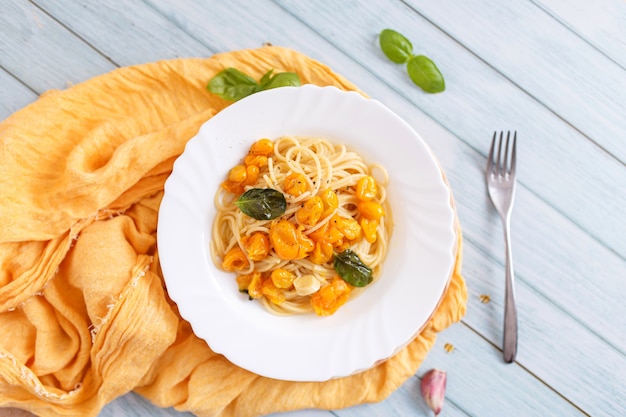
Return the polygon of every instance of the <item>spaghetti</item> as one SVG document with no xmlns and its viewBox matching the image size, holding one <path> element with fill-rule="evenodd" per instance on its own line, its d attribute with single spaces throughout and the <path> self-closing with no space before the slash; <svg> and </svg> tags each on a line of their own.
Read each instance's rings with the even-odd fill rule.
<svg viewBox="0 0 626 417">
<path fill-rule="evenodd" d="M 242 163 L 232 168 L 215 195 L 216 216 L 213 223 L 211 246 L 212 257 L 218 267 L 236 273 L 239 290 L 260 301 L 266 309 L 277 314 L 301 314 L 313 312 L 320 316 L 330 315 L 379 275 L 386 254 L 392 226 L 386 191 L 389 179 L 386 169 L 379 165 L 368 166 L 357 153 L 348 150 L 345 146 L 333 144 L 322 138 L 281 137 L 274 141 L 262 139 L 254 143 Z M 275 218 L 258 219 L 244 213 L 244 204 L 267 193 L 284 198 L 284 212 Z M 272 205 L 273 200 L 264 200 L 251 209 Z"/>
</svg>

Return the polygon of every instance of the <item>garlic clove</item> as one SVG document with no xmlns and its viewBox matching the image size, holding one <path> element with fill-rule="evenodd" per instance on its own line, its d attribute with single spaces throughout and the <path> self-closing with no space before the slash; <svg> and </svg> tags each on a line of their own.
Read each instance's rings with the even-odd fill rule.
<svg viewBox="0 0 626 417">
<path fill-rule="evenodd" d="M 445 371 L 434 369 L 430 369 L 423 377 L 420 386 L 422 395 L 426 403 L 434 412 L 436 417 L 441 411 L 443 406 L 445 395 L 447 375 Z"/>
<path fill-rule="evenodd" d="M 312 294 L 316 292 L 320 289 L 321 285 L 318 279 L 316 279 L 314 275 L 306 274 L 308 275 L 303 275 L 296 278 L 293 283 L 294 286 L 298 295 L 303 296 Z"/>
</svg>

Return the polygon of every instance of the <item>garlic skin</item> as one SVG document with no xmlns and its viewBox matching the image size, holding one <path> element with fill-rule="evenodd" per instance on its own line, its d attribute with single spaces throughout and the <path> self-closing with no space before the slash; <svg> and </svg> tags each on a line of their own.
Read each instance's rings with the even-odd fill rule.
<svg viewBox="0 0 626 417">
<path fill-rule="evenodd" d="M 444 401 L 445 395 L 447 376 L 446 372 L 438 369 L 430 369 L 423 377 L 420 386 L 422 395 L 426 403 L 434 412 L 437 417 L 442 409 Z"/>
</svg>

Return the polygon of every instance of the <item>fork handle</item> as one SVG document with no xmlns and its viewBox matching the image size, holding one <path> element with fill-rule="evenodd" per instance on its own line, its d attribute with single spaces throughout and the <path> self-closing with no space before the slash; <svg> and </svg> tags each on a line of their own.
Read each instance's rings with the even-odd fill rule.
<svg viewBox="0 0 626 417">
<path fill-rule="evenodd" d="M 506 218 L 503 223 L 505 243 L 505 290 L 503 344 L 503 358 L 506 363 L 510 363 L 515 360 L 517 349 L 517 335 L 518 331 L 517 318 L 517 313 L 515 300 L 514 277 L 511 247 L 509 218 Z"/>
</svg>

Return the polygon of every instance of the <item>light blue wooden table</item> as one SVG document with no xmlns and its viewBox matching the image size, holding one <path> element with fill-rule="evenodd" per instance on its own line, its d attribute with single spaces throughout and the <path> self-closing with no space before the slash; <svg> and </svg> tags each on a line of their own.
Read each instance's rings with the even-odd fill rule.
<svg viewBox="0 0 626 417">
<path fill-rule="evenodd" d="M 443 332 L 418 373 L 382 403 L 332 411 L 310 410 L 283 414 L 290 417 L 333 416 L 430 416 L 419 394 L 419 377 L 432 367 L 448 370 L 448 391 L 442 416 L 626 416 L 626 3 L 622 0 L 514 0 L 501 2 L 484 0 L 271 1 L 147 0 L 1 0 L 0 5 L 0 120 L 31 102 L 48 89 L 62 89 L 118 67 L 178 57 L 209 56 L 217 52 L 258 47 L 267 42 L 296 49 L 330 66 L 399 114 L 421 134 L 441 162 L 451 184 L 465 238 L 464 272 L 469 292 L 467 315 L 462 322 Z M 501 353 L 504 283 L 504 252 L 500 221 L 487 196 L 484 178 L 486 156 L 493 130 L 510 130 L 518 132 L 518 190 L 511 226 L 519 313 L 519 352 L 515 364 L 504 364 Z M 384 28 L 394 28 L 411 39 L 416 51 L 433 58 L 446 78 L 446 92 L 428 96 L 412 85 L 401 68 L 384 59 L 376 43 L 377 34 Z M 105 407 L 101 417 L 190 415 L 158 408 L 131 392 Z M 482 303 L 481 295 L 489 295 L 491 302 Z M 447 343 L 455 347 L 450 353 L 444 347 Z"/>
</svg>

